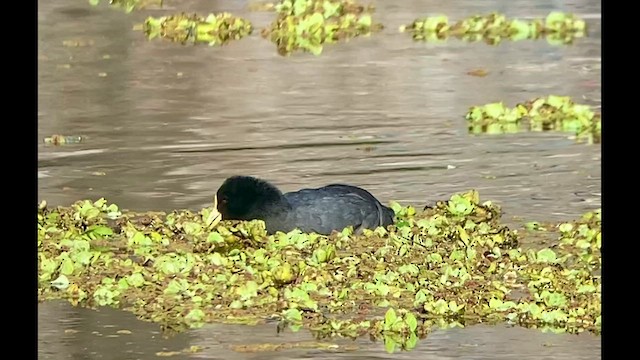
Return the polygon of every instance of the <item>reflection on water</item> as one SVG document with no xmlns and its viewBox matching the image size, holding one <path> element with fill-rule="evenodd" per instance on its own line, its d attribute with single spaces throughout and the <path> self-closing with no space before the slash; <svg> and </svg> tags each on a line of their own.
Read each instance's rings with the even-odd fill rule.
<svg viewBox="0 0 640 360">
<path fill-rule="evenodd" d="M 247 1 L 194 1 L 165 2 L 169 9 L 152 9 L 127 15 L 102 4 L 94 9 L 86 0 L 39 1 L 38 12 L 39 139 L 56 134 L 84 136 L 81 143 L 55 147 L 40 141 L 38 155 L 39 198 L 64 206 L 78 199 L 102 197 L 133 210 L 197 209 L 208 204 L 223 179 L 232 174 L 254 175 L 271 180 L 284 191 L 342 181 L 363 186 L 385 202 L 393 199 L 419 206 L 471 188 L 479 189 L 482 198 L 500 202 L 509 220 L 516 215 L 529 220 L 565 220 L 600 206 L 601 147 L 577 144 L 561 133 L 525 133 L 489 136 L 469 136 L 464 116 L 470 106 L 499 101 L 514 104 L 547 94 L 569 95 L 578 103 L 600 106 L 600 1 L 590 0 L 558 1 L 376 1 L 376 19 L 387 26 L 381 34 L 325 47 L 321 57 L 301 53 L 288 58 L 279 57 L 273 45 L 256 34 L 220 48 L 184 46 L 162 41 L 149 41 L 131 28 L 149 16 L 159 16 L 182 10 L 202 13 L 229 11 L 250 20 L 258 30 L 270 23 L 273 14 L 246 11 Z M 152 357 L 163 348 L 180 349 L 194 343 L 208 343 L 215 332 L 211 327 L 167 340 L 158 337 L 156 325 L 138 322 L 127 313 L 112 312 L 87 313 L 41 304 L 39 351 L 44 358 L 135 358 Z M 516 18 L 544 17 L 551 10 L 571 11 L 588 20 L 589 38 L 578 39 L 572 47 L 553 47 L 542 41 L 503 42 L 497 47 L 453 41 L 438 45 L 413 42 L 409 35 L 397 33 L 398 27 L 426 14 L 445 13 L 452 20 L 496 10 Z M 598 358 L 599 337 L 557 337 L 530 330 L 480 327 L 435 333 L 417 350 L 436 357 L 509 357 Z M 101 315 L 105 323 L 120 321 L 141 338 L 90 334 Z M 226 358 L 217 351 L 249 332 L 244 328 L 225 328 L 224 335 L 215 334 L 222 345 L 205 351 L 212 357 Z M 233 356 L 252 358 L 332 357 L 336 355 L 294 350 L 282 353 Z M 360 342 L 361 350 L 339 356 L 367 357 L 383 348 Z M 67 319 L 81 332 L 60 337 Z M 468 72 L 479 68 L 489 72 L 485 77 L 468 76 Z M 247 342 L 258 342 L 262 332 L 255 328 Z M 84 41 L 77 47 L 64 46 L 66 40 Z M 417 356 L 410 352 L 393 357 Z M 563 345 L 543 346 L 545 342 Z"/>
</svg>

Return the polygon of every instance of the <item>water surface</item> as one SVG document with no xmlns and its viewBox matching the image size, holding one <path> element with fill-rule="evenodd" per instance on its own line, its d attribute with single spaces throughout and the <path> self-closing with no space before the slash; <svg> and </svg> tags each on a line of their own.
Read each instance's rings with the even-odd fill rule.
<svg viewBox="0 0 640 360">
<path fill-rule="evenodd" d="M 301 53 L 288 58 L 278 56 L 273 45 L 256 34 L 219 49 L 206 46 L 183 46 L 160 40 L 149 41 L 131 28 L 149 15 L 160 16 L 182 9 L 203 12 L 228 10 L 252 20 L 258 30 L 269 23 L 272 13 L 247 12 L 241 1 L 195 1 L 167 2 L 173 9 L 141 11 L 128 16 L 105 5 L 94 8 L 82 1 L 66 0 L 39 4 L 39 137 L 57 133 L 87 136 L 85 143 L 65 147 L 39 146 L 39 197 L 53 204 L 68 204 L 78 199 L 104 197 L 128 209 L 145 210 L 197 209 L 207 205 L 223 179 L 232 174 L 250 174 L 271 180 L 285 192 L 340 181 L 364 186 L 384 201 L 395 200 L 420 206 L 449 196 L 454 192 L 477 188 L 482 197 L 502 204 L 507 214 L 539 219 L 569 219 L 600 205 L 600 147 L 579 145 L 562 133 L 528 133 L 492 136 L 468 136 L 464 116 L 470 106 L 503 100 L 510 107 L 519 102 L 550 94 L 569 95 L 579 102 L 600 105 L 600 6 L 598 1 L 580 1 L 560 7 L 561 2 L 489 2 L 459 1 L 452 5 L 441 1 L 377 2 L 377 19 L 388 27 L 381 34 L 327 47 L 321 57 Z M 409 34 L 399 34 L 397 28 L 422 14 L 445 13 L 453 20 L 496 9 L 512 17 L 543 17 L 552 9 L 571 11 L 587 19 L 591 37 L 576 40 L 575 46 L 554 47 L 543 41 L 502 42 L 498 47 L 452 40 L 442 46 L 411 41 Z M 68 39 L 92 40 L 92 47 L 66 47 L 61 44 Z M 487 77 L 474 77 L 465 73 L 476 68 L 488 70 Z"/>
<path fill-rule="evenodd" d="M 100 359 L 104 360 L 159 359 L 159 355 L 175 353 L 170 359 L 188 358 L 233 360 L 256 359 L 334 359 L 353 360 L 376 359 L 517 359 L 600 359 L 600 337 L 586 333 L 578 335 L 545 333 L 539 330 L 516 327 L 478 325 L 462 329 L 436 330 L 425 339 L 420 341 L 413 351 L 390 354 L 385 352 L 383 343 L 361 338 L 355 341 L 344 339 L 331 339 L 315 340 L 307 331 L 277 333 L 275 324 L 250 327 L 239 325 L 208 325 L 203 328 L 165 338 L 157 325 L 137 320 L 133 315 L 109 308 L 102 308 L 97 311 L 73 307 L 66 302 L 57 301 L 40 304 L 38 319 L 38 359 Z M 315 341 L 337 345 L 337 350 L 324 350 L 297 348 L 276 351 L 246 352 L 247 347 L 264 344 L 306 344 Z M 190 354 L 180 353 L 193 346 L 199 347 L 200 351 Z"/>
<path fill-rule="evenodd" d="M 57 147 L 38 144 L 38 196 L 53 205 L 67 205 L 79 199 L 104 197 L 130 210 L 194 209 L 209 205 L 215 190 L 228 175 L 245 174 L 268 178 L 285 192 L 340 181 L 365 187 L 384 202 L 395 200 L 420 206 L 448 197 L 454 192 L 477 188 L 482 198 L 500 203 L 505 211 L 505 221 L 516 226 L 527 220 L 567 221 L 600 206 L 601 170 L 601 146 L 578 144 L 563 133 L 526 133 L 492 136 L 468 136 L 464 115 L 470 106 L 503 100 L 508 106 L 543 95 L 569 95 L 578 102 L 599 107 L 601 95 L 600 2 L 593 0 L 569 1 L 376 1 L 376 17 L 386 28 L 381 34 L 325 47 L 321 57 L 300 53 L 287 58 L 277 55 L 275 46 L 257 35 L 274 14 L 246 11 L 246 1 L 165 1 L 167 7 L 125 14 L 103 4 L 93 8 L 84 0 L 38 1 L 38 138 L 58 134 L 85 136 L 81 144 Z M 96 311 L 73 308 L 66 304 L 46 303 L 39 306 L 39 356 L 46 359 L 155 359 L 157 351 L 176 351 L 195 344 L 206 347 L 197 357 L 216 359 L 383 358 L 443 358 L 599 359 L 600 338 L 590 335 L 556 335 L 518 328 L 478 326 L 434 333 L 413 352 L 387 355 L 382 344 L 357 340 L 358 351 L 338 353 L 299 349 L 270 353 L 238 353 L 230 349 L 231 344 L 310 340 L 307 332 L 278 337 L 273 327 L 210 326 L 165 340 L 156 325 L 138 321 L 129 313 L 106 309 Z M 551 46 L 544 41 L 502 42 L 498 47 L 452 40 L 442 45 L 418 43 L 396 29 L 422 15 L 445 13 L 453 21 L 475 14 L 497 11 L 519 18 L 544 17 L 551 10 L 571 11 L 588 20 L 589 38 L 578 39 L 573 46 Z M 183 46 L 160 40 L 149 41 L 132 27 L 148 17 L 183 11 L 204 13 L 230 11 L 254 22 L 256 34 L 221 48 Z M 64 40 L 83 40 L 90 46 L 63 47 Z M 466 75 L 476 68 L 489 72 L 485 78 Z M 129 335 L 114 333 L 120 328 L 132 331 Z"/>
</svg>

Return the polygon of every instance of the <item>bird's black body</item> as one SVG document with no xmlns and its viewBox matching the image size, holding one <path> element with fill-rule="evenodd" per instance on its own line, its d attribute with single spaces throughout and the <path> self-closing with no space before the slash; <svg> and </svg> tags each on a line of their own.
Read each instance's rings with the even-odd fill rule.
<svg viewBox="0 0 640 360">
<path fill-rule="evenodd" d="M 334 230 L 340 231 L 351 225 L 357 233 L 363 229 L 373 229 L 379 226 L 388 226 L 394 222 L 394 211 L 381 204 L 374 196 L 364 189 L 348 185 L 334 184 L 315 189 L 305 189 L 284 194 L 274 186 L 265 181 L 253 177 L 243 176 L 233 176 L 226 180 L 217 191 L 218 209 L 225 220 L 245 220 L 260 219 L 265 221 L 268 233 L 280 231 L 287 232 L 297 228 L 304 232 L 315 232 L 321 234 L 329 234 Z"/>
</svg>

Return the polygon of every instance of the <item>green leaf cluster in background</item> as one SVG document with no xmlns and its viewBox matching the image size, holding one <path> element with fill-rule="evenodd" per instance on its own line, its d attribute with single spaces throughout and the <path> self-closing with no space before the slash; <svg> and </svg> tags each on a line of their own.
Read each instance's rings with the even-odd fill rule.
<svg viewBox="0 0 640 360">
<path fill-rule="evenodd" d="M 439 15 L 417 19 L 412 23 L 400 28 L 401 32 L 410 32 L 415 40 L 437 42 L 446 40 L 450 36 L 469 42 L 484 41 L 489 44 L 496 45 L 505 39 L 515 41 L 529 39 L 538 39 L 544 36 L 550 44 L 556 45 L 569 44 L 576 38 L 585 36 L 586 30 L 586 22 L 572 14 L 554 11 L 548 14 L 545 19 L 537 19 L 530 21 L 526 21 L 515 19 L 509 19 L 504 15 L 496 12 L 484 15 L 475 15 L 450 25 L 447 15 Z"/>
<path fill-rule="evenodd" d="M 267 28 L 262 31 L 262 36 L 276 44 L 279 54 L 288 55 L 297 50 L 309 52 L 318 55 L 322 52 L 324 43 L 332 43 L 363 35 L 382 29 L 382 25 L 372 21 L 373 8 L 363 6 L 349 0 L 284 0 L 275 6 L 277 13 L 277 19 Z"/>
<path fill-rule="evenodd" d="M 249 21 L 225 12 L 218 14 L 210 14 L 206 17 L 202 17 L 195 14 L 190 15 L 185 13 L 169 16 L 164 16 L 159 18 L 149 17 L 141 28 L 149 39 L 160 37 L 176 42 L 183 43 L 205 43 L 211 45 L 221 45 L 233 40 L 237 40 L 252 33 L 252 26 Z"/>
<path fill-rule="evenodd" d="M 525 122 L 529 131 L 559 131 L 573 133 L 578 141 L 585 140 L 589 143 L 599 143 L 601 139 L 601 115 L 593 111 L 588 105 L 576 104 L 567 96 L 550 95 L 546 97 L 537 98 L 518 105 L 513 108 L 508 108 L 501 102 L 471 107 L 469 111 L 465 116 L 469 123 L 469 132 L 474 134 L 485 133 L 491 134 L 514 133 L 520 131 L 520 125 Z"/>
<path fill-rule="evenodd" d="M 344 41 L 356 37 L 369 35 L 382 29 L 383 25 L 374 21 L 372 17 L 374 10 L 372 5 L 362 5 L 354 0 L 282 0 L 278 2 L 251 2 L 247 6 L 250 11 L 266 11 L 275 12 L 276 18 L 269 26 L 261 30 L 261 35 L 275 44 L 280 55 L 287 56 L 297 51 L 308 52 L 318 56 L 322 53 L 324 44 Z M 520 40 L 545 38 L 550 44 L 557 45 L 571 44 L 575 38 L 586 36 L 586 22 L 572 14 L 553 10 L 545 18 L 528 21 L 509 19 L 503 14 L 495 12 L 483 15 L 475 15 L 451 24 L 447 15 L 440 15 L 418 18 L 411 23 L 400 27 L 400 32 L 409 32 L 415 40 L 440 42 L 452 37 L 471 42 L 482 41 L 495 46 L 505 39 L 515 41 Z M 250 22 L 227 13 L 211 14 L 206 17 L 181 13 L 158 18 L 148 17 L 144 24 L 133 27 L 144 31 L 149 39 L 161 37 L 180 43 L 206 43 L 212 45 L 219 45 L 251 34 L 253 29 Z M 154 6 L 163 7 L 163 0 L 110 0 L 109 4 L 128 13 Z M 92 5 L 97 6 L 101 0 L 88 0 Z"/>
</svg>

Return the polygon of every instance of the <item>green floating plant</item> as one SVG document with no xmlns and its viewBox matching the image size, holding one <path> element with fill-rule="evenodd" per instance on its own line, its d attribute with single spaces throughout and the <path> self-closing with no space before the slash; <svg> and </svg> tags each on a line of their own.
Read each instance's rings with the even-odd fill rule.
<svg viewBox="0 0 640 360">
<path fill-rule="evenodd" d="M 591 144 L 601 142 L 601 115 L 593 111 L 588 105 L 576 104 L 567 96 L 550 95 L 543 98 L 537 98 L 518 105 L 514 108 L 508 108 L 501 102 L 471 107 L 465 118 L 469 121 L 469 132 L 474 134 L 485 133 L 491 134 L 514 133 L 521 130 L 521 125 L 526 122 L 528 131 L 558 131 L 574 133 L 578 141 L 585 140 Z"/>
<path fill-rule="evenodd" d="M 370 7 L 365 7 L 349 0 L 284 0 L 275 6 L 278 16 L 276 20 L 267 28 L 263 29 L 262 36 L 276 44 L 279 54 L 288 55 L 297 50 L 309 52 L 320 56 L 324 43 L 333 43 L 338 41 L 369 34 L 382 28 L 381 24 L 373 22 L 371 15 L 374 9 Z"/>
<path fill-rule="evenodd" d="M 150 5 L 154 5 L 162 7 L 163 3 L 163 0 L 109 0 L 109 5 L 115 8 L 121 9 L 128 13 L 137 10 L 143 9 Z M 93 6 L 97 6 L 102 0 L 89 0 L 89 3 Z"/>
<path fill-rule="evenodd" d="M 45 144 L 56 145 L 60 145 L 75 144 L 79 143 L 83 141 L 83 137 L 81 136 L 68 136 L 55 134 L 51 136 L 44 138 L 44 142 Z"/>
<path fill-rule="evenodd" d="M 206 18 L 201 17 L 196 14 L 189 15 L 184 13 L 171 16 L 165 16 L 158 18 L 149 17 L 141 27 L 148 39 L 153 39 L 159 37 L 184 44 L 188 42 L 193 43 L 206 43 L 212 46 L 225 44 L 231 40 L 237 40 L 252 33 L 252 26 L 249 21 L 226 12 L 217 14 L 209 14 Z"/>
<path fill-rule="evenodd" d="M 536 19 L 528 22 L 516 19 L 508 19 L 505 15 L 498 13 L 492 13 L 484 15 L 476 15 L 459 21 L 451 25 L 447 16 L 441 15 L 416 19 L 412 24 L 401 26 L 400 32 L 410 32 L 415 40 L 435 42 L 444 41 L 450 36 L 469 42 L 484 41 L 489 44 L 496 45 L 505 39 L 515 41 L 529 39 L 538 39 L 544 36 L 550 44 L 556 45 L 569 44 L 576 38 L 585 36 L 586 30 L 586 24 L 584 20 L 579 19 L 573 15 L 557 11 L 551 13 L 544 19 Z"/>
<path fill-rule="evenodd" d="M 141 319 L 158 323 L 167 331 L 182 331 L 214 322 L 256 324 L 275 319 L 279 320 L 279 328 L 308 329 L 319 338 L 335 336 L 357 337 L 366 335 L 384 341 L 387 351 L 410 350 L 435 327 L 462 327 L 478 323 L 510 323 L 528 327 L 549 328 L 557 332 L 600 332 L 600 211 L 587 213 L 579 221 L 547 226 L 559 234 L 557 246 L 535 250 L 518 246 L 521 234 L 500 223 L 500 207 L 489 201 L 481 202 L 478 192 L 474 190 L 454 195 L 422 210 L 391 203 L 397 219 L 394 225 L 354 234 L 350 227 L 327 236 L 296 231 L 267 235 L 263 221 L 221 221 L 214 204 L 198 212 L 185 211 L 136 213 L 124 212 L 104 199 L 79 201 L 68 207 L 51 208 L 43 201 L 38 207 L 38 300 L 65 299 L 74 305 L 86 307 L 111 306 L 133 312 Z"/>
</svg>

